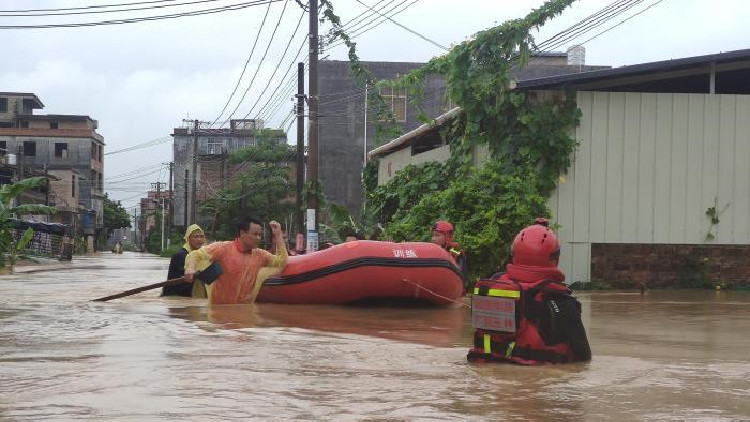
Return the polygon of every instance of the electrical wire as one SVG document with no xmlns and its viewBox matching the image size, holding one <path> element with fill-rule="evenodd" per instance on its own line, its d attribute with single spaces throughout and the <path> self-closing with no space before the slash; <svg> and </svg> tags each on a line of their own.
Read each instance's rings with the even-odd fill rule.
<svg viewBox="0 0 750 422">
<path fill-rule="evenodd" d="M 447 52 L 448 48 L 430 39 L 414 30 L 411 29 L 401 24 L 390 17 L 379 12 L 375 12 L 382 17 L 384 17 L 389 20 L 394 24 L 407 31 L 413 34 L 437 47 L 442 49 Z M 374 9 L 362 1 L 360 0 L 354 0 L 371 10 L 375 11 Z"/>
<path fill-rule="evenodd" d="M 58 13 L 54 12 L 35 13 L 12 13 L 0 12 L 0 17 L 32 17 L 55 16 L 66 16 L 92 14 L 113 13 L 135 11 L 159 9 L 170 7 L 216 2 L 225 0 L 194 0 L 192 1 L 188 1 L 181 3 L 169 4 L 131 8 L 110 10 L 96 10 L 72 12 L 62 12 Z"/>
<path fill-rule="evenodd" d="M 272 74 L 268 79 L 268 82 L 262 91 L 257 97 L 258 99 L 262 98 L 270 86 L 284 59 L 289 51 L 291 44 L 298 32 L 306 12 L 302 11 L 296 27 L 285 48 L 283 53 Z M 243 118 L 245 119 L 252 114 L 260 100 L 256 101 L 248 112 Z M 305 37 L 297 53 L 297 57 L 298 57 L 307 40 Z M 297 58 L 295 58 L 285 74 L 288 74 Z"/>
<path fill-rule="evenodd" d="M 119 19 L 91 22 L 60 24 L 20 25 L 1 25 L 0 29 L 42 29 L 65 28 L 90 27 L 98 26 L 115 25 L 179 18 L 185 17 L 219 13 L 223 12 L 240 10 L 255 6 L 266 4 L 270 2 L 277 2 L 282 0 L 254 0 L 249 2 L 232 4 L 211 9 L 206 9 L 195 11 L 153 16 L 133 18 Z"/>
<path fill-rule="evenodd" d="M 261 66 L 267 55 L 273 40 L 278 29 L 280 25 L 285 12 L 286 8 L 288 4 L 288 0 L 284 0 L 284 5 L 276 25 L 274 28 L 270 38 L 270 40 L 266 47 L 264 54 L 257 66 L 254 74 L 250 82 L 239 101 L 232 112 L 226 120 L 222 123 L 220 127 L 224 127 L 231 119 L 237 111 L 239 107 L 244 100 L 247 94 L 250 90 L 260 70 Z"/>
<path fill-rule="evenodd" d="M 220 114 L 216 118 L 209 126 L 210 129 L 223 115 L 229 105 L 237 90 L 240 84 L 253 55 L 262 31 L 270 11 L 272 3 L 269 2 L 264 16 L 259 29 L 257 33 L 252 47 L 249 55 L 244 65 L 240 75 L 234 88 L 227 101 L 222 109 Z"/>
</svg>

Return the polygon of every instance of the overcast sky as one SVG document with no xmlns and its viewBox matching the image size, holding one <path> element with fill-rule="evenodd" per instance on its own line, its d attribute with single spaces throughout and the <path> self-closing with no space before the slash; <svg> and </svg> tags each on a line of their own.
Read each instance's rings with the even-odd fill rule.
<svg viewBox="0 0 750 422">
<path fill-rule="evenodd" d="M 234 88 L 269 6 L 259 5 L 244 9 L 202 16 L 120 25 L 57 29 L 0 29 L 3 51 L 0 61 L 0 91 L 34 92 L 46 106 L 36 114 L 86 114 L 99 121 L 99 131 L 104 137 L 109 152 L 165 137 L 187 117 L 210 121 L 217 118 Z M 569 42 L 558 50 L 581 42 L 643 10 L 638 16 L 586 43 L 586 64 L 618 66 L 750 48 L 750 31 L 746 21 L 750 13 L 750 0 L 645 0 L 616 19 Z M 393 19 L 441 45 L 461 42 L 475 32 L 524 15 L 543 2 L 538 0 L 412 0 L 404 3 L 399 0 L 384 9 L 403 3 L 395 12 L 411 5 Z M 302 12 L 295 0 L 288 0 L 282 17 L 285 0 L 272 4 L 249 66 L 228 111 L 233 110 L 257 68 L 276 24 L 280 22 L 256 79 L 245 100 L 238 106 L 235 118 L 262 107 L 287 70 L 308 32 L 306 15 L 265 95 L 258 100 L 295 30 Z M 172 160 L 171 142 L 105 157 L 105 190 L 131 208 L 156 180 L 167 181 L 167 171 L 152 167 L 141 171 L 142 178 L 122 183 L 111 177 Z M 387 21 L 355 38 L 362 61 L 425 61 L 443 52 L 440 48 Z M 180 8 L 92 15 L 24 18 L 0 16 L 0 26 L 84 22 L 158 15 L 237 4 L 244 0 L 221 0 Z M 609 4 L 612 0 L 580 0 L 536 34 L 540 42 Z M 129 3 L 137 0 L 66 1 L 46 0 L 0 1 L 1 10 L 81 7 L 99 4 Z M 337 13 L 345 23 L 368 10 L 355 0 L 331 0 Z M 285 100 L 266 126 L 279 126 L 291 109 L 291 100 Z M 344 46 L 323 52 L 329 59 L 346 60 Z M 368 5 L 387 5 L 389 1 L 361 0 Z M 379 18 L 365 16 L 365 23 Z M 288 139 L 295 140 L 294 126 Z"/>
</svg>

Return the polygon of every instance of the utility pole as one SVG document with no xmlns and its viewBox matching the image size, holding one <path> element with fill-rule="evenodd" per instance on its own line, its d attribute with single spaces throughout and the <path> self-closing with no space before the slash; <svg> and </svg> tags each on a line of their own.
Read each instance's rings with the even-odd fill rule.
<svg viewBox="0 0 750 422">
<path fill-rule="evenodd" d="M 363 194 L 361 195 L 362 203 L 362 214 L 361 216 L 363 222 L 364 218 L 366 203 L 366 196 L 364 195 L 365 183 L 365 171 L 367 163 L 367 125 L 368 103 L 368 87 L 369 81 L 365 80 L 364 103 L 364 118 L 363 145 L 363 155 L 362 178 L 362 188 Z"/>
<path fill-rule="evenodd" d="M 169 162 L 169 185 L 168 194 L 169 198 L 168 205 L 168 214 L 169 218 L 167 220 L 168 225 L 167 238 L 167 245 L 171 245 L 171 238 L 173 223 L 174 215 L 174 201 L 173 178 L 174 162 Z"/>
<path fill-rule="evenodd" d="M 134 238 L 133 240 L 134 246 L 138 247 L 138 241 L 139 235 L 138 237 L 139 232 L 138 211 L 138 206 L 134 207 L 134 225 L 133 223 Z"/>
<path fill-rule="evenodd" d="M 304 90 L 304 62 L 298 62 L 298 91 L 296 96 L 297 100 L 297 125 L 296 166 L 296 206 L 295 217 L 297 224 L 296 230 L 297 234 L 304 234 L 304 218 L 303 211 L 302 196 L 304 181 L 304 103 L 305 99 Z"/>
<path fill-rule="evenodd" d="M 308 196 L 307 225 L 308 234 L 307 251 L 312 252 L 318 250 L 318 230 L 317 217 L 318 203 L 317 199 L 318 185 L 318 47 L 318 0 L 309 0 L 309 24 L 310 28 L 309 41 L 309 94 L 308 98 L 309 110 L 309 124 L 308 179 L 311 192 Z"/>
<path fill-rule="evenodd" d="M 191 203 L 191 220 L 194 224 L 196 222 L 197 194 L 197 174 L 198 152 L 198 134 L 199 120 L 193 120 L 193 150 L 192 159 L 193 157 L 192 166 L 192 180 Z"/>
<path fill-rule="evenodd" d="M 164 231 L 165 221 L 165 202 L 163 197 L 161 193 L 161 188 L 164 183 L 160 182 L 155 182 L 157 183 L 152 183 L 152 190 L 155 184 L 156 188 L 156 205 L 158 208 L 159 200 L 161 200 L 161 222 L 160 226 L 161 232 L 161 250 L 165 249 L 164 248 L 164 244 L 165 236 L 164 238 L 165 229 Z"/>
<path fill-rule="evenodd" d="M 189 176 L 189 170 L 185 168 L 184 181 L 184 227 L 186 231 L 189 225 L 188 221 L 188 198 Z"/>
<path fill-rule="evenodd" d="M 18 174 L 17 181 L 23 180 L 24 176 L 23 144 L 19 144 L 17 148 L 18 154 L 17 158 L 18 162 Z M 21 206 L 22 202 L 22 194 L 19 194 L 16 198 L 16 204 Z"/>
</svg>

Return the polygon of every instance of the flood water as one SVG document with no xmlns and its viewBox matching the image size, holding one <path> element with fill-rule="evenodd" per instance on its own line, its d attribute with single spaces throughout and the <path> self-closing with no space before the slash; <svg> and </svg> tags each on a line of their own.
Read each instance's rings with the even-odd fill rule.
<svg viewBox="0 0 750 422">
<path fill-rule="evenodd" d="M 558 366 L 473 365 L 464 360 L 472 338 L 465 307 L 441 309 L 399 309 L 277 305 L 223 306 L 208 310 L 203 301 L 184 298 L 160 298 L 156 290 L 102 304 L 89 300 L 165 279 L 168 260 L 136 254 L 104 254 L 76 259 L 70 268 L 0 276 L 0 420 L 119 420 L 325 419 L 348 420 L 356 419 L 591 420 L 620 420 L 750 419 L 750 292 L 681 291 L 632 293 L 579 293 L 584 309 L 584 319 L 595 358 L 589 363 Z"/>
</svg>

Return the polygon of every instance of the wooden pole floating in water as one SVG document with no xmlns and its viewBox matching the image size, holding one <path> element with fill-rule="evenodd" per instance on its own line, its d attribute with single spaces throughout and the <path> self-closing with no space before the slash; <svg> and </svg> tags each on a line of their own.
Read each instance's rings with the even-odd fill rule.
<svg viewBox="0 0 750 422">
<path fill-rule="evenodd" d="M 95 299 L 93 301 L 105 302 L 111 300 L 128 296 L 137 294 L 141 292 L 161 287 L 175 285 L 186 281 L 181 277 L 179 278 L 171 279 L 169 280 L 144 286 L 122 292 L 117 294 Z"/>
</svg>

